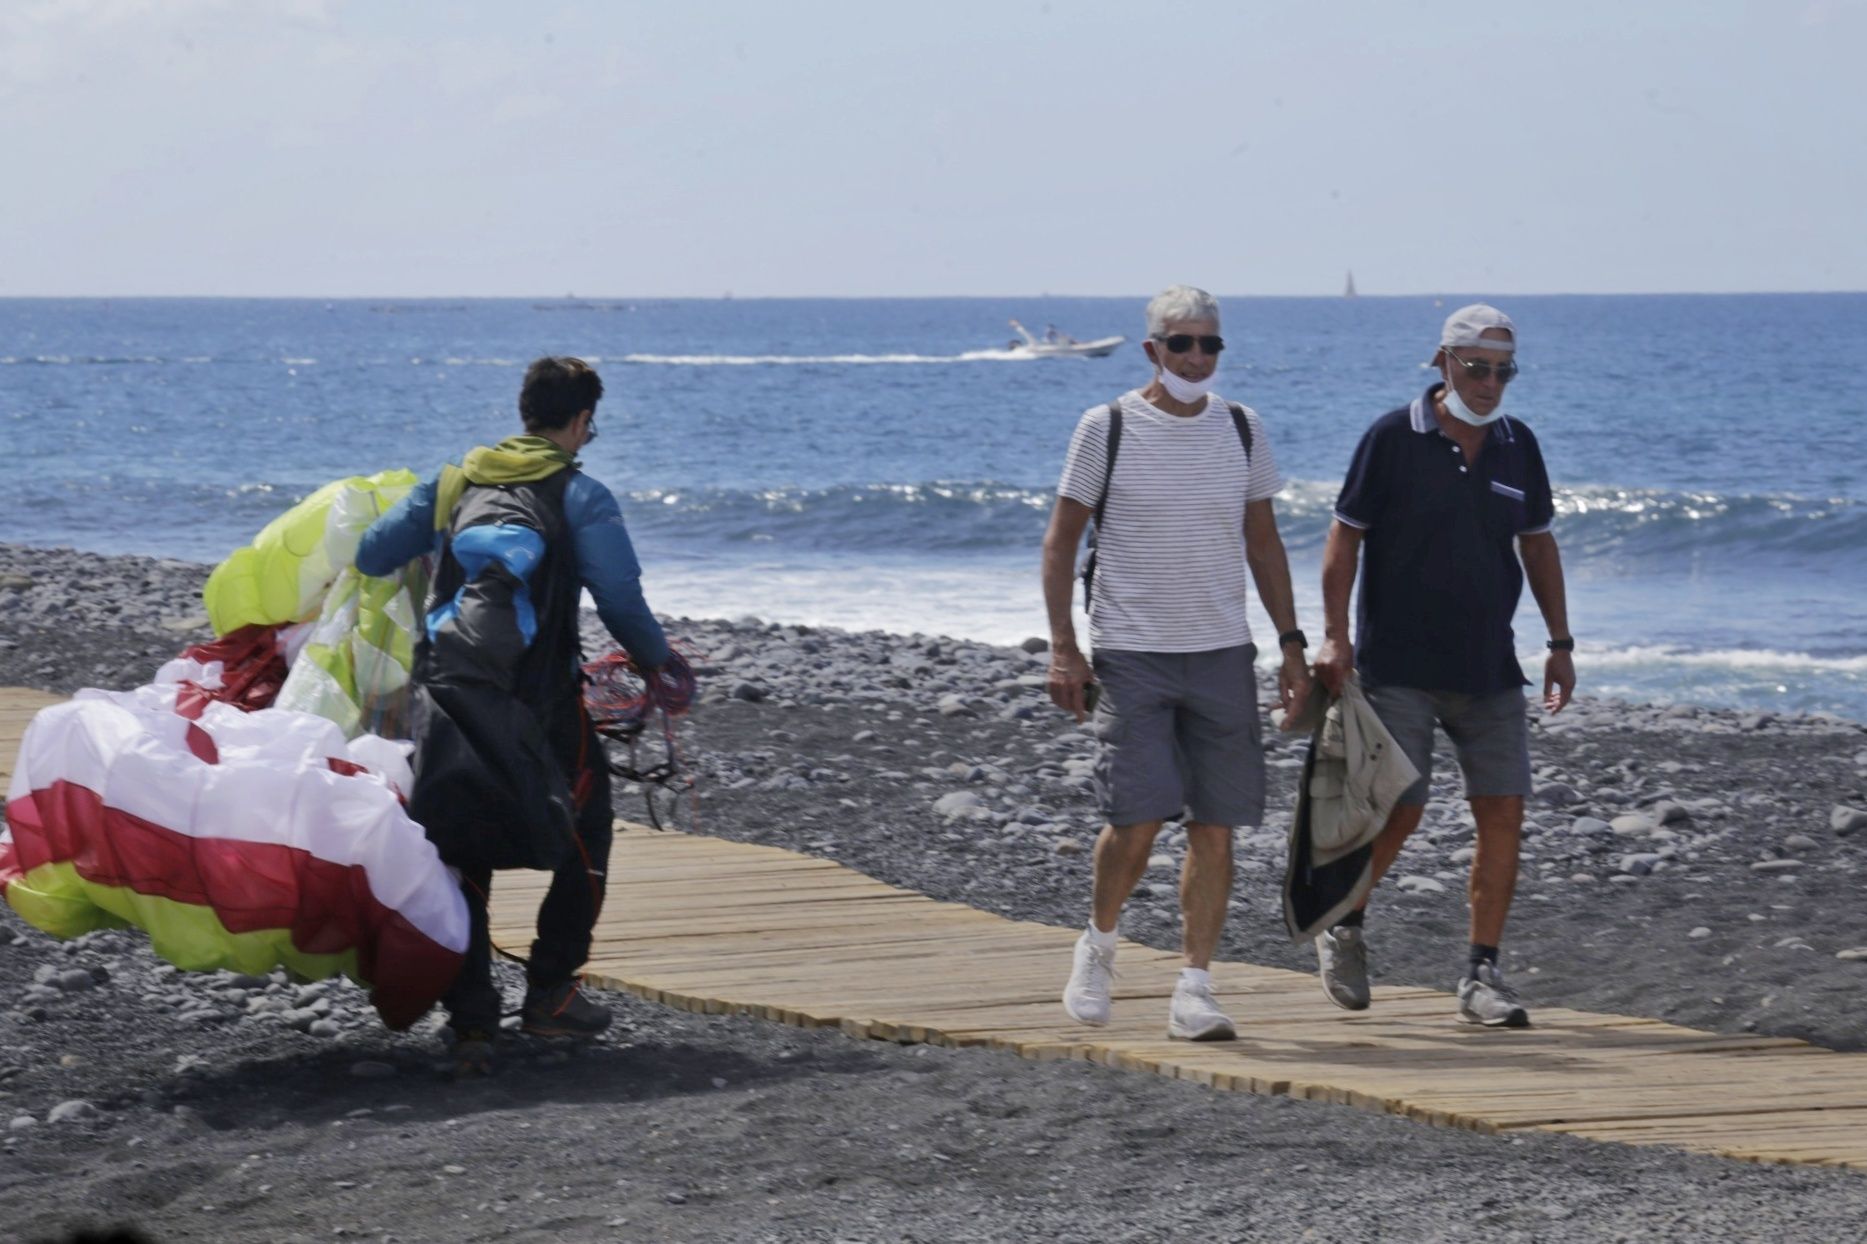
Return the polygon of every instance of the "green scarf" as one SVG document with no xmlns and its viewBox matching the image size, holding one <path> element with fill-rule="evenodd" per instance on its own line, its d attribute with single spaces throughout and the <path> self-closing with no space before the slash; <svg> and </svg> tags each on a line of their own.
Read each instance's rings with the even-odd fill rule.
<svg viewBox="0 0 1867 1244">
<path fill-rule="evenodd" d="M 539 481 L 567 468 L 576 470 L 581 464 L 573 455 L 543 436 L 522 435 L 508 438 L 491 447 L 477 446 L 465 456 L 462 466 L 444 465 L 438 483 L 434 527 L 440 531 L 448 526 L 461 495 L 467 485 L 505 485 Z"/>
</svg>

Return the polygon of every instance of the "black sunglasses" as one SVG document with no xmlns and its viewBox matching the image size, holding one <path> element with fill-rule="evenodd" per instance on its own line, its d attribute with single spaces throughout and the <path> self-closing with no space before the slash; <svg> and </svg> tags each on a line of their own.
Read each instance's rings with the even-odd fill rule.
<svg viewBox="0 0 1867 1244">
<path fill-rule="evenodd" d="M 1181 333 L 1157 338 L 1170 353 L 1179 354 L 1188 352 L 1196 342 L 1206 355 L 1218 355 L 1224 348 L 1224 339 L 1217 335 L 1196 335 Z"/>
<path fill-rule="evenodd" d="M 1494 365 L 1486 360 L 1466 361 L 1447 350 L 1446 354 L 1462 367 L 1466 376 L 1473 380 L 1482 382 L 1491 379 L 1495 372 L 1499 384 L 1508 384 L 1521 370 L 1514 361 Z"/>
</svg>

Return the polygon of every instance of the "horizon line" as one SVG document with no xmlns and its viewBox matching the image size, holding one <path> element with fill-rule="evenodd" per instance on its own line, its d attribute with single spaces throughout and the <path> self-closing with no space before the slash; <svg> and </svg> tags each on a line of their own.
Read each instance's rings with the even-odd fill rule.
<svg viewBox="0 0 1867 1244">
<path fill-rule="evenodd" d="M 520 301 L 551 304 L 608 303 L 635 301 L 667 302 L 894 301 L 1002 301 L 1018 299 L 1130 301 L 1154 296 L 1147 293 L 1088 294 L 1051 292 L 988 294 L 741 294 L 725 291 L 718 294 L 397 294 L 375 293 L 350 294 L 98 293 L 0 293 L 0 301 L 258 301 L 341 302 L 388 301 L 407 302 Z M 1276 299 L 1284 300 L 1347 301 L 1482 297 L 1505 298 L 1550 298 L 1843 296 L 1867 294 L 1867 288 L 1855 289 L 1799 289 L 1590 291 L 1586 290 L 1519 292 L 1485 291 L 1440 291 L 1340 294 L 1239 293 L 1214 295 L 1229 300 Z"/>
</svg>

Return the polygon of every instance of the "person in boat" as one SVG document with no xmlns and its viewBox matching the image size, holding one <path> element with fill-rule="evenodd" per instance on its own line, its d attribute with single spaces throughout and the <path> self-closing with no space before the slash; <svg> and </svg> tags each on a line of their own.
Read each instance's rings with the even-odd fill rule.
<svg viewBox="0 0 1867 1244">
<path fill-rule="evenodd" d="M 485 1070 L 500 1029 L 502 1001 L 491 975 L 486 897 L 495 868 L 530 867 L 553 871 L 528 961 L 521 1027 L 536 1036 L 593 1037 L 609 1026 L 609 1011 L 580 990 L 580 978 L 604 895 L 613 819 L 607 758 L 582 706 L 579 627 L 580 595 L 588 588 L 603 624 L 644 672 L 667 662 L 670 647 L 640 588 L 640 568 L 615 497 L 582 469 L 576 454 L 596 439 L 595 413 L 604 388 L 597 373 L 580 359 L 547 356 L 526 370 L 518 401 L 524 434 L 467 453 L 460 466 L 445 465 L 425 478 L 363 534 L 355 562 L 361 572 L 378 576 L 431 552 L 439 556 L 414 671 L 415 786 L 408 809 L 435 842 L 443 861 L 458 869 L 472 922 L 467 961 L 443 1000 L 462 1069 Z"/>
<path fill-rule="evenodd" d="M 1360 440 L 1339 495 L 1323 558 L 1324 635 L 1314 674 L 1334 692 L 1357 670 L 1365 697 L 1421 775 L 1392 811 L 1373 848 L 1372 873 L 1377 883 L 1421 820 L 1428 797 L 1435 730 L 1443 730 L 1455 747 L 1476 829 L 1470 884 L 1469 962 L 1457 988 L 1461 1021 L 1492 1027 L 1527 1027 L 1530 1015 L 1498 968 L 1498 948 L 1516 884 L 1525 797 L 1532 789 L 1522 672 L 1511 626 L 1526 576 L 1548 632 L 1542 707 L 1553 715 L 1569 702 L 1576 682 L 1561 560 L 1554 536 L 1552 493 L 1537 439 L 1527 424 L 1503 411 L 1507 385 L 1518 374 L 1516 330 L 1508 315 L 1477 303 L 1447 317 L 1432 364 L 1441 373 L 1421 396 L 1377 419 Z M 1329 1000 L 1350 1011 L 1370 1006 L 1363 905 L 1316 940 L 1321 980 Z M 1348 606 L 1361 563 L 1354 643 L 1350 642 Z"/>
<path fill-rule="evenodd" d="M 1096 1026 L 1109 1022 L 1119 914 L 1146 869 L 1155 838 L 1168 820 L 1184 819 L 1188 849 L 1181 880 L 1185 965 L 1169 1006 L 1169 1035 L 1181 1039 L 1226 1040 L 1236 1035 L 1232 1020 L 1220 1009 L 1208 974 L 1231 898 L 1233 827 L 1261 823 L 1264 801 L 1264 763 L 1252 634 L 1247 615 L 1247 572 L 1280 636 L 1279 695 L 1286 712 L 1308 695 L 1310 678 L 1272 498 L 1283 486 L 1264 424 L 1256 413 L 1212 393 L 1220 351 L 1220 305 L 1204 290 L 1174 285 L 1147 304 L 1145 354 L 1156 370 L 1150 382 L 1082 415 L 1071 441 L 1043 549 L 1042 583 L 1051 631 L 1048 689 L 1053 702 L 1082 721 L 1091 711 L 1100 748 L 1094 783 L 1105 824 L 1095 846 L 1090 921 L 1077 942 L 1062 1004 L 1072 1020 Z M 1093 661 L 1079 649 L 1071 612 L 1072 566 L 1083 532 L 1093 518 L 1097 536 L 1086 586 Z"/>
</svg>

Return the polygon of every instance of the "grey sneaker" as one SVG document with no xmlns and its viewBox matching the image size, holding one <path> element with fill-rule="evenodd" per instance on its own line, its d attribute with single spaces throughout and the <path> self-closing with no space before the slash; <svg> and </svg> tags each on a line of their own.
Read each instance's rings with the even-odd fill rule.
<svg viewBox="0 0 1867 1244">
<path fill-rule="evenodd" d="M 1491 1027 L 1522 1028 L 1530 1026 L 1528 1013 L 1513 990 L 1506 984 L 1498 967 L 1491 962 L 1477 964 L 1458 985 L 1459 1015 L 1461 1022 Z"/>
<path fill-rule="evenodd" d="M 1370 1004 L 1370 989 L 1367 966 L 1367 950 L 1362 928 L 1355 926 L 1338 926 L 1324 932 L 1315 939 L 1323 990 L 1330 1001 L 1340 1008 L 1353 1011 L 1366 1010 Z"/>
<path fill-rule="evenodd" d="M 1228 1041 L 1235 1039 L 1235 1027 L 1232 1020 L 1219 1009 L 1211 987 L 1190 984 L 1183 979 L 1176 984 L 1170 1006 L 1169 1037 L 1175 1039 L 1198 1041 Z"/>
<path fill-rule="evenodd" d="M 1086 1025 L 1103 1026 L 1109 1022 L 1111 1014 L 1111 984 L 1114 973 L 1115 948 L 1102 949 L 1092 944 L 1086 931 L 1079 938 L 1074 948 L 1072 971 L 1062 996 L 1063 1007 L 1072 1020 Z"/>
</svg>

